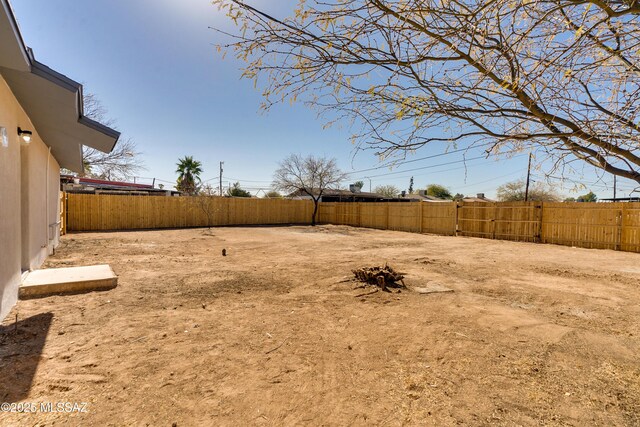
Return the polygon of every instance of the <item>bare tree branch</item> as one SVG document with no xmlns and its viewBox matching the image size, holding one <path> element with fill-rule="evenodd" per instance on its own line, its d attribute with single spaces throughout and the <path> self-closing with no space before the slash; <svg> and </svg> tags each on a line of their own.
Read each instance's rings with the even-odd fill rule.
<svg viewBox="0 0 640 427">
<path fill-rule="evenodd" d="M 381 158 L 400 155 L 435 142 L 449 142 L 452 146 L 494 143 L 493 155 L 520 150 L 535 150 L 541 153 L 553 170 L 563 169 L 577 159 L 604 171 L 640 182 L 640 1 L 615 0 L 544 0 L 540 1 L 476 0 L 338 0 L 301 2 L 288 18 L 277 18 L 240 0 L 214 0 L 238 25 L 240 31 L 226 47 L 247 63 L 242 75 L 264 86 L 265 110 L 277 102 L 303 100 L 321 113 L 328 124 L 349 119 L 357 149 L 373 148 Z"/>
<path fill-rule="evenodd" d="M 128 139 L 121 139 L 110 153 L 105 153 L 91 147 L 83 146 L 83 175 L 87 175 L 102 179 L 113 180 L 124 180 L 129 179 L 140 171 L 145 169 L 144 164 L 140 157 L 142 153 L 138 151 L 135 141 Z M 106 109 L 93 93 L 85 93 L 83 103 L 85 116 L 101 123 L 107 126 L 114 127 L 114 119 L 108 118 Z"/>
</svg>

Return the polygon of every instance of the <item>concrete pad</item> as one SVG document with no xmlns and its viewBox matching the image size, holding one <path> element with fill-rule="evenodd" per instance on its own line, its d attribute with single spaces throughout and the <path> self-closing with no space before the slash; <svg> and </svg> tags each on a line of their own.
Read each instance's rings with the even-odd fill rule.
<svg viewBox="0 0 640 427">
<path fill-rule="evenodd" d="M 117 286 L 117 277 L 109 265 L 97 265 L 91 266 L 64 268 L 59 268 L 38 270 L 30 272 L 23 281 L 19 289 L 19 299 L 26 299 L 42 297 L 57 294 L 73 294 L 112 289 Z"/>
</svg>

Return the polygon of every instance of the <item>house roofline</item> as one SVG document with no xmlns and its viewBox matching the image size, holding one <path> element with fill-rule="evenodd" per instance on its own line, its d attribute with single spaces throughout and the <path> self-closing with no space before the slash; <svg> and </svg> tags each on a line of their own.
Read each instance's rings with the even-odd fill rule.
<svg viewBox="0 0 640 427">
<path fill-rule="evenodd" d="M 9 23 L 16 39 L 19 45 L 21 53 L 25 60 L 26 65 L 30 67 L 31 65 L 31 56 L 29 52 L 30 50 L 27 46 L 23 38 L 16 18 L 13 12 L 13 9 L 9 0 L 4 1 L 0 0 L 5 13 L 9 20 Z"/>
<path fill-rule="evenodd" d="M 13 57 L 9 57 L 8 61 L 3 65 L 7 71 L 2 71 L 3 76 L 21 105 L 26 98 L 28 104 L 34 105 L 34 95 L 30 94 L 33 90 L 29 81 L 29 75 L 35 76 L 75 95 L 75 106 L 70 103 L 52 104 L 51 108 L 55 108 L 58 115 L 62 118 L 74 114 L 76 123 L 105 136 L 91 136 L 91 132 L 76 131 L 61 124 L 54 124 L 50 121 L 46 124 L 47 120 L 32 120 L 38 133 L 47 135 L 48 140 L 47 145 L 54 145 L 60 147 L 65 144 L 78 144 L 78 149 L 81 153 L 82 145 L 90 146 L 104 152 L 111 152 L 120 138 L 120 132 L 85 116 L 83 98 L 83 87 L 80 83 L 41 63 L 36 60 L 32 49 L 25 44 L 16 18 L 9 0 L 0 0 L 0 13 L 4 14 L 10 27 L 10 31 L 5 31 L 4 36 L 8 39 L 8 43 L 12 43 L 11 38 L 14 39 Z M 70 154 L 74 149 L 70 146 L 65 151 L 65 167 L 72 169 L 83 168 L 76 154 Z M 30 110 L 24 107 L 31 119 L 32 114 L 43 119 L 41 109 Z M 69 132 L 69 139 L 66 143 L 59 135 L 60 131 Z M 19 56 L 24 57 L 24 63 L 20 63 Z M 47 100 L 37 101 L 46 105 Z"/>
</svg>

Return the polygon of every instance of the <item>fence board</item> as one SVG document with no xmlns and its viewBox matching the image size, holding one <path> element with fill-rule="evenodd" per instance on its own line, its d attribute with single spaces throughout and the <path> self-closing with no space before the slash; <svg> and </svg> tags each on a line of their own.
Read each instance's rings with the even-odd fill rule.
<svg viewBox="0 0 640 427">
<path fill-rule="evenodd" d="M 390 203 L 388 206 L 388 229 L 393 230 L 413 232 L 420 232 L 421 225 L 420 210 L 420 203 L 414 202 L 408 202 L 406 203 Z"/>
<path fill-rule="evenodd" d="M 496 207 L 494 203 L 468 202 L 470 203 L 458 203 L 458 220 L 457 231 L 458 235 L 471 237 L 492 238 L 494 230 L 494 220 Z"/>
<path fill-rule="evenodd" d="M 67 230 L 72 231 L 94 231 L 192 227 L 234 225 L 288 224 L 306 224 L 310 222 L 313 205 L 311 201 L 298 201 L 282 199 L 251 199 L 210 197 L 210 198 L 106 195 L 67 194 Z"/>
<path fill-rule="evenodd" d="M 360 209 L 360 226 L 364 227 L 380 229 L 386 229 L 387 227 L 388 204 L 386 203 L 372 202 L 374 203 L 362 203 Z"/>
<path fill-rule="evenodd" d="M 447 235 L 455 235 L 456 229 L 456 216 L 457 204 L 452 202 L 448 203 L 422 203 L 422 232 L 427 233 Z"/>
<path fill-rule="evenodd" d="M 558 244 L 589 248 L 596 248 L 640 252 L 640 203 L 555 203 L 525 202 L 491 203 L 474 202 L 442 203 L 413 202 L 401 203 L 365 203 L 333 202 L 319 204 L 317 222 L 421 233 L 427 233 Z M 237 225 L 310 224 L 314 202 L 306 200 L 273 199 L 177 197 L 67 194 L 65 206 L 66 230 L 73 231 L 122 230 Z"/>
<path fill-rule="evenodd" d="M 544 203 L 543 210 L 542 242 L 587 248 L 610 249 L 618 249 L 620 245 L 620 235 L 619 230 L 623 203 Z"/>
<path fill-rule="evenodd" d="M 625 251 L 640 252 L 640 202 L 635 202 L 631 203 L 623 203 L 621 212 L 620 241 L 620 250 Z"/>
</svg>

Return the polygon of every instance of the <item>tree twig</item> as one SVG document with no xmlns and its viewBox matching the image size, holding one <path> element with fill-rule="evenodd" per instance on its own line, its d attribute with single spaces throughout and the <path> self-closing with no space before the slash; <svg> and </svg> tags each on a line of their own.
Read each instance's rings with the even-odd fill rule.
<svg viewBox="0 0 640 427">
<path fill-rule="evenodd" d="M 364 296 L 371 295 L 375 293 L 379 292 L 379 289 L 376 289 L 372 291 L 371 292 L 359 294 L 354 296 L 356 298 Z"/>
<path fill-rule="evenodd" d="M 282 342 L 281 344 L 274 348 L 266 352 L 265 354 L 269 354 L 277 350 L 284 345 L 286 341 L 287 341 L 289 337 L 286 337 Z"/>
</svg>

